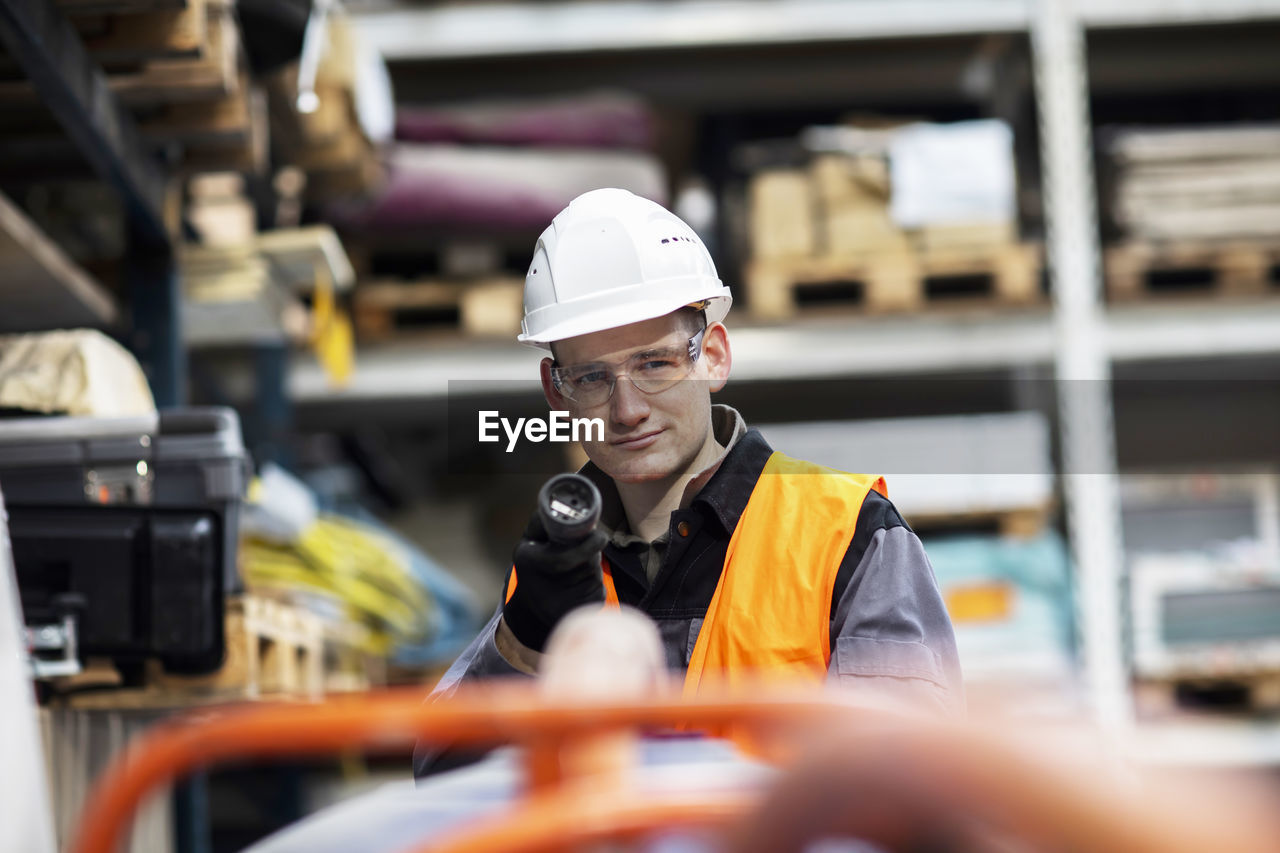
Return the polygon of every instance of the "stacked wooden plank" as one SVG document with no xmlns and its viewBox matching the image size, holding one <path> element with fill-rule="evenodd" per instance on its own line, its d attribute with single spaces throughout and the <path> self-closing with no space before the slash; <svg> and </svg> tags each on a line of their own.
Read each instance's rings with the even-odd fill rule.
<svg viewBox="0 0 1280 853">
<path fill-rule="evenodd" d="M 224 0 L 65 0 L 59 4 L 80 35 L 90 57 L 101 65 L 109 89 L 134 117 L 144 140 L 167 151 L 179 170 L 190 173 L 211 169 L 265 170 L 268 126 L 265 94 L 250 83 L 244 64 L 240 35 L 232 3 Z M 28 160 L 42 167 L 34 178 L 60 177 L 81 167 L 79 154 L 41 107 L 35 91 L 6 59 L 0 66 L 12 71 L 0 85 L 0 107 L 14 122 L 5 122 L 4 162 L 18 173 L 18 162 Z"/>
<path fill-rule="evenodd" d="M 770 169 L 753 175 L 748 190 L 751 257 L 744 274 L 751 312 L 762 319 L 784 319 L 795 314 L 811 295 L 821 295 L 827 303 L 843 301 L 869 312 L 917 311 L 955 295 L 976 295 L 984 302 L 1005 305 L 1031 304 L 1039 299 L 1039 248 L 1018 242 L 1013 221 L 931 225 L 908 229 L 897 224 L 889 211 L 892 194 L 889 165 L 884 153 L 832 154 L 817 155 L 806 168 Z"/>
<path fill-rule="evenodd" d="M 276 73 L 268 82 L 272 142 L 278 161 L 299 167 L 307 174 L 307 197 L 319 201 L 362 195 L 372 192 L 382 181 L 383 171 L 374 142 L 362 127 L 356 108 L 357 49 L 352 31 L 345 20 L 331 18 L 328 22 L 326 47 L 316 73 L 312 98 L 299 88 L 299 67 L 296 62 Z"/>
<path fill-rule="evenodd" d="M 266 169 L 268 149 L 267 99 L 264 92 L 250 83 L 244 64 L 238 27 L 231 5 L 223 0 L 188 0 L 187 15 L 202 10 L 207 24 L 206 38 L 197 56 L 180 59 L 150 60 L 134 70 L 110 75 L 111 84 L 123 102 L 133 109 L 144 137 L 159 145 L 180 145 L 183 152 L 181 167 L 186 173 L 226 169 L 257 173 Z"/>
<path fill-rule="evenodd" d="M 1112 298 L 1125 299 L 1197 290 L 1217 294 L 1260 294 L 1273 289 L 1276 269 L 1280 262 L 1280 125 L 1245 125 L 1234 127 L 1117 130 L 1108 134 L 1104 146 L 1113 177 L 1108 207 L 1112 222 L 1124 239 L 1107 251 L 1108 288 Z"/>
</svg>

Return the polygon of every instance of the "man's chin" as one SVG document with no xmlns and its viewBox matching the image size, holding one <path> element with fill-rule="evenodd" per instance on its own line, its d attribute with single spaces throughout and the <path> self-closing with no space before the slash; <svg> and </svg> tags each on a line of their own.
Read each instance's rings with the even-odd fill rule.
<svg viewBox="0 0 1280 853">
<path fill-rule="evenodd" d="M 662 480 L 670 476 L 670 472 L 663 470 L 646 470 L 637 472 L 625 471 L 611 477 L 616 483 L 635 484 Z"/>
</svg>

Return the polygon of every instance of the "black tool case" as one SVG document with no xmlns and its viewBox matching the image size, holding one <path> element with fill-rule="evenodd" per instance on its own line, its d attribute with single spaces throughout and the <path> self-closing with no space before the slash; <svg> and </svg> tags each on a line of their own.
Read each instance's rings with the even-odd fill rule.
<svg viewBox="0 0 1280 853">
<path fill-rule="evenodd" d="M 6 503 L 24 618 L 29 626 L 53 624 L 75 611 L 78 657 L 109 656 L 126 672 L 137 671 L 142 660 L 157 658 L 172 672 L 203 672 L 218 668 L 223 658 L 225 596 L 239 587 L 236 565 L 238 516 L 250 469 L 235 412 L 225 408 L 187 408 L 136 418 L 55 417 L 0 421 L 0 486 Z"/>
</svg>

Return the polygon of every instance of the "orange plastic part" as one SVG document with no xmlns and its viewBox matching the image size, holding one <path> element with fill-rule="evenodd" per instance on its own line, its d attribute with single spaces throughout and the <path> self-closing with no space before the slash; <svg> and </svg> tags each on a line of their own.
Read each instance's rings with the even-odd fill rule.
<svg viewBox="0 0 1280 853">
<path fill-rule="evenodd" d="M 637 702 L 559 702 L 538 695 L 527 685 L 503 685 L 460 691 L 447 701 L 425 703 L 419 689 L 390 690 L 315 704 L 265 704 L 198 713 L 154 727 L 129 746 L 98 779 L 84 810 L 70 853 L 115 853 L 146 794 L 194 770 L 226 760 L 324 754 L 353 749 L 411 749 L 418 740 L 468 746 L 514 743 L 528 745 L 532 756 L 543 756 L 537 770 L 542 791 L 562 781 L 547 750 L 562 742 L 643 726 L 661 728 L 715 728 L 728 723 L 760 731 L 803 730 L 816 725 L 848 724 L 869 711 L 815 692 L 775 693 L 762 699 L 710 695 L 691 700 L 660 696 Z M 620 806 L 600 806 L 627 826 L 657 825 L 655 821 L 714 821 L 725 816 L 727 807 L 720 800 L 694 801 L 684 798 L 682 803 L 654 803 L 636 811 Z M 558 826 L 556 815 L 544 816 L 535 797 L 527 805 L 534 822 L 503 836 L 503 842 Z M 575 815 L 581 826 L 582 807 L 560 810 L 563 815 Z"/>
<path fill-rule="evenodd" d="M 232 758 L 263 758 L 334 752 L 354 748 L 408 748 L 421 738 L 468 746 L 518 742 L 528 747 L 530 779 L 524 796 L 502 816 L 459 828 L 417 848 L 412 853 L 538 853 L 688 826 L 722 827 L 726 853 L 797 851 L 818 838 L 858 837 L 895 850 L 921 849 L 944 839 L 974 851 L 1081 850 L 1106 853 L 1274 853 L 1280 826 L 1274 815 L 1274 791 L 1250 808 L 1233 792 L 1197 791 L 1193 799 L 1169 798 L 1129 778 L 1126 785 L 1086 763 L 1049 762 L 996 730 L 916 718 L 851 704 L 847 694 L 810 691 L 711 694 L 684 700 L 659 696 L 630 703 L 549 700 L 525 684 L 467 689 L 446 700 L 424 705 L 418 689 L 391 691 L 311 705 L 258 705 L 201 714 L 158 726 L 133 743 L 97 781 L 70 853 L 115 853 L 145 795 L 191 770 Z M 715 728 L 730 724 L 765 737 L 783 733 L 814 736 L 806 753 L 766 791 L 712 791 L 636 796 L 625 773 L 574 776 L 565 756 L 641 726 Z M 1030 843 L 1011 848 L 1011 837 Z"/>
</svg>

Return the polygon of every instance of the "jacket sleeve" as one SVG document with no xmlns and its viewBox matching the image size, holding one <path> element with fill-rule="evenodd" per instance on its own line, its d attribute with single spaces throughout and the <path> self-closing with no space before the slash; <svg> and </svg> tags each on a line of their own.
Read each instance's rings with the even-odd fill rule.
<svg viewBox="0 0 1280 853">
<path fill-rule="evenodd" d="M 862 506 L 855 533 L 840 568 L 833 593 L 831 628 L 831 653 L 827 680 L 878 693 L 945 714 L 963 713 L 965 702 L 954 632 L 923 544 L 887 499 L 873 491 Z"/>
<path fill-rule="evenodd" d="M 499 645 L 504 627 L 501 620 L 501 605 L 496 612 L 441 678 L 432 692 L 432 696 L 451 695 L 461 682 L 508 676 L 517 676 L 529 673 L 517 664 L 513 664 L 502 652 Z"/>
<path fill-rule="evenodd" d="M 493 616 L 441 678 L 426 700 L 431 701 L 452 695 L 463 682 L 500 677 L 525 677 L 523 672 L 507 660 L 499 650 L 497 640 L 501 623 L 501 604 Z M 419 778 L 470 763 L 482 757 L 482 753 L 463 751 L 444 745 L 425 742 L 417 743 L 413 758 L 414 776 Z"/>
</svg>

